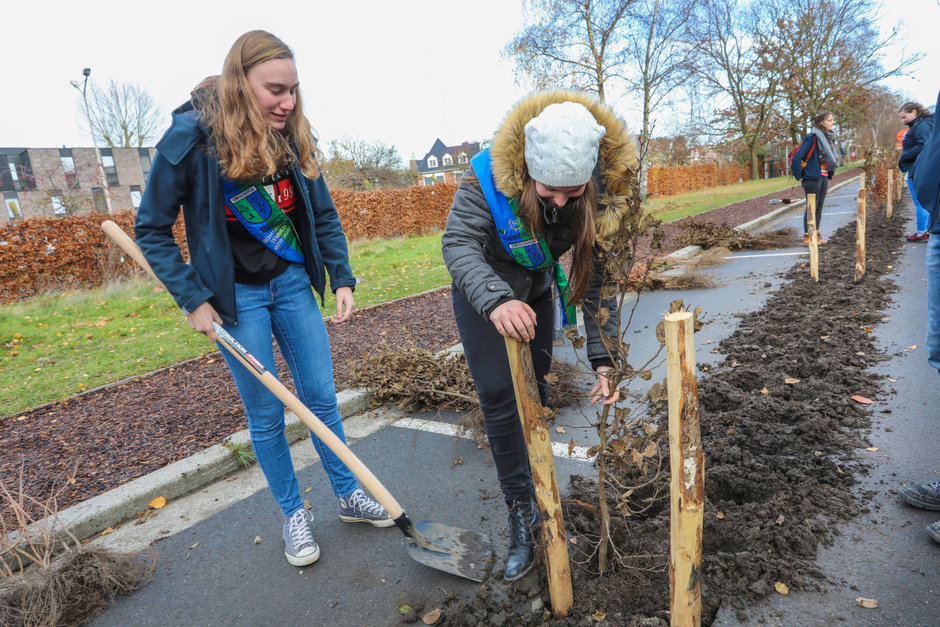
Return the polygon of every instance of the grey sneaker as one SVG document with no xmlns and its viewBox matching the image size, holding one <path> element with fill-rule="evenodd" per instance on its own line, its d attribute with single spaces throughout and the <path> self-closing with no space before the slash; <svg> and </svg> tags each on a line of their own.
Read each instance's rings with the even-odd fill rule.
<svg viewBox="0 0 940 627">
<path fill-rule="evenodd" d="M 311 527 L 313 520 L 313 514 L 307 510 L 302 508 L 289 517 L 284 518 L 283 536 L 285 545 L 285 555 L 289 563 L 295 566 L 305 566 L 316 562 L 320 555 L 320 550 L 313 536 Z"/>
<path fill-rule="evenodd" d="M 365 522 L 377 527 L 389 527 L 395 524 L 393 520 L 382 506 L 369 497 L 362 489 L 358 488 L 347 497 L 339 497 L 339 519 L 345 522 Z"/>
<path fill-rule="evenodd" d="M 940 544 L 940 520 L 931 524 L 926 527 L 927 532 L 934 542 Z"/>
<path fill-rule="evenodd" d="M 911 505 L 920 508 L 933 511 L 940 511 L 940 481 L 936 481 L 928 484 L 914 484 L 902 486 L 899 491 L 904 500 Z"/>
</svg>

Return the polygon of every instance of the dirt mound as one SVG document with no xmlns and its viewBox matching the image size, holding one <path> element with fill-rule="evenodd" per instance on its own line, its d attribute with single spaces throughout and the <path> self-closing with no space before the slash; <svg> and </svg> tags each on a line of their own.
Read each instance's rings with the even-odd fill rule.
<svg viewBox="0 0 940 627">
<path fill-rule="evenodd" d="M 804 262 L 796 265 L 785 275 L 788 280 L 759 311 L 742 316 L 737 330 L 718 345 L 726 359 L 713 368 L 703 367 L 699 387 L 703 447 L 706 451 L 703 588 L 705 625 L 711 623 L 721 605 L 730 602 L 746 620 L 745 603 L 773 592 L 776 581 L 793 588 L 822 587 L 815 561 L 818 546 L 831 540 L 837 524 L 858 514 L 861 503 L 853 491 L 857 475 L 867 470 L 854 451 L 867 445 L 864 431 L 870 424 L 867 410 L 850 396 L 878 397 L 884 380 L 869 368 L 881 359 L 872 336 L 895 285 L 884 276 L 900 243 L 901 221 L 876 213 L 868 217 L 868 269 L 863 281 L 852 283 L 855 254 L 854 225 L 843 226 L 820 251 L 820 282 L 814 283 Z M 501 583 L 498 568 L 470 603 L 451 597 L 444 606 L 442 625 L 515 624 L 584 625 L 603 617 L 615 625 L 667 625 L 669 604 L 668 561 L 669 538 L 668 463 L 664 469 L 656 484 L 631 498 L 640 500 L 657 495 L 640 516 L 618 517 L 611 501 L 613 544 L 621 548 L 621 558 L 604 576 L 598 576 L 591 538 L 596 535 L 596 484 L 583 478 L 574 479 L 565 498 L 567 530 L 578 538 L 571 546 L 575 603 L 566 619 L 551 619 L 546 577 L 540 571 L 511 587 Z"/>
</svg>

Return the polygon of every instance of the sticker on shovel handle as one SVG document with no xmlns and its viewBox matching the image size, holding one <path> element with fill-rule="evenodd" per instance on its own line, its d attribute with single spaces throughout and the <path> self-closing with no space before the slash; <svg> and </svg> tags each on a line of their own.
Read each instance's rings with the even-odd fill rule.
<svg viewBox="0 0 940 627">
<path fill-rule="evenodd" d="M 232 348 L 260 374 L 264 374 L 266 370 L 262 364 L 252 355 L 230 334 L 222 328 L 220 324 L 213 322 L 213 329 L 217 336 L 226 344 Z"/>
</svg>

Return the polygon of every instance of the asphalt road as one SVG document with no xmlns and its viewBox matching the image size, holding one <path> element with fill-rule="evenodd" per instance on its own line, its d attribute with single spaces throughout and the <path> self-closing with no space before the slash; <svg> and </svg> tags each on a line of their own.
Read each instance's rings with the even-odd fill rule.
<svg viewBox="0 0 940 627">
<path fill-rule="evenodd" d="M 307 441 L 293 446 L 300 483 L 316 517 L 315 533 L 323 554 L 316 564 L 298 570 L 283 559 L 280 512 L 266 490 L 257 469 L 242 471 L 167 506 L 139 525 L 128 523 L 97 542 L 133 549 L 155 537 L 160 560 L 152 582 L 131 596 L 119 598 L 93 625 L 384 625 L 396 623 L 399 602 L 433 609 L 451 592 L 471 597 L 478 585 L 425 567 L 408 558 L 400 531 L 345 524 L 337 520 L 329 485 Z M 940 547 L 930 542 L 923 528 L 936 517 L 900 504 L 894 491 L 902 483 L 940 478 L 937 373 L 926 365 L 923 348 L 924 273 L 923 246 L 909 245 L 898 257 L 893 276 L 900 286 L 886 322 L 875 333 L 891 359 L 880 366 L 894 380 L 895 393 L 873 413 L 874 468 L 858 488 L 875 493 L 870 510 L 839 530 L 833 545 L 821 550 L 820 567 L 828 577 L 826 594 L 795 592 L 787 596 L 773 595 L 748 610 L 748 621 L 739 622 L 733 609 L 720 613 L 716 624 L 847 625 L 936 625 L 940 616 Z M 451 413 L 408 416 L 413 422 L 398 420 L 402 415 L 379 411 L 355 418 L 346 426 L 355 451 L 415 519 L 426 519 L 488 533 L 494 540 L 499 563 L 505 551 L 505 512 L 491 463 L 472 441 L 455 437 L 446 431 L 459 417 Z M 642 296 L 634 315 L 631 355 L 652 355 L 658 345 L 652 332 L 673 298 L 682 297 L 687 305 L 704 307 L 708 323 L 697 337 L 696 362 L 705 365 L 722 357 L 710 351 L 736 326 L 735 314 L 758 309 L 782 281 L 780 274 L 805 255 L 805 249 L 795 248 L 758 255 L 740 255 L 710 272 L 719 286 L 709 289 L 655 292 Z M 564 409 L 555 421 L 566 433 L 552 435 L 558 445 L 592 445 L 591 406 L 584 404 Z M 855 183 L 834 192 L 828 201 L 823 233 L 827 238 L 838 226 L 854 219 Z M 567 486 L 569 475 L 593 473 L 590 462 L 555 457 L 560 486 Z M 767 228 L 799 225 L 801 211 L 795 210 Z M 857 596 L 879 599 L 879 609 L 865 610 L 854 603 Z M 558 348 L 558 358 L 576 360 L 571 347 Z M 660 358 L 651 381 L 662 380 L 666 373 Z M 434 433 L 420 420 L 444 425 Z"/>
</svg>

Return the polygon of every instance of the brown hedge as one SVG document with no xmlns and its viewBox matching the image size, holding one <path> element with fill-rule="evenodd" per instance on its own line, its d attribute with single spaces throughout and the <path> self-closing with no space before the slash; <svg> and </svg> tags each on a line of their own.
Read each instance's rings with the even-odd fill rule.
<svg viewBox="0 0 940 627">
<path fill-rule="evenodd" d="M 133 238 L 134 211 L 124 210 L 110 215 L 95 213 L 57 217 L 36 216 L 0 228 L 0 304 L 30 297 L 38 293 L 101 285 L 105 280 L 134 275 L 140 271 L 132 260 L 125 257 L 99 227 L 102 222 L 110 218 Z M 178 243 L 186 243 L 182 221 L 178 220 L 173 228 Z"/>
<path fill-rule="evenodd" d="M 100 227 L 101 222 L 110 218 L 133 238 L 134 211 L 125 210 L 110 215 L 95 213 L 57 217 L 33 217 L 0 228 L 0 303 L 6 303 L 30 297 L 43 292 L 97 286 L 106 280 L 129 276 L 139 271 L 130 259 L 126 259 L 104 234 Z M 443 228 L 457 187 L 454 183 L 433 186 L 363 192 L 344 190 L 333 190 L 332 196 L 348 239 L 352 240 L 368 238 L 385 239 L 435 231 Z M 186 256 L 184 228 L 181 217 L 174 226 L 174 233 Z"/>
<path fill-rule="evenodd" d="M 668 196 L 695 191 L 706 188 L 732 184 L 751 179 L 749 165 L 736 164 L 721 166 L 713 163 L 684 166 L 654 166 L 649 168 L 647 175 L 647 195 L 651 197 Z"/>
<path fill-rule="evenodd" d="M 440 184 L 432 186 L 414 186 L 398 189 L 367 191 L 331 190 L 332 196 L 348 239 L 385 239 L 420 234 L 443 229 L 457 188 L 457 184 Z"/>
</svg>

